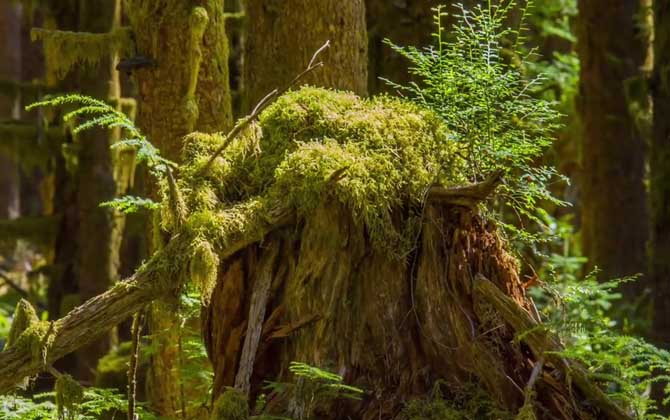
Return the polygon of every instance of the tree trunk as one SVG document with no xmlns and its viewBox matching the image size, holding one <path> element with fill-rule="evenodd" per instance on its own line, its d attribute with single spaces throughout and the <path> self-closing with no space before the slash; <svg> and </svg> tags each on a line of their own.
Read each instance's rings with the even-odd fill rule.
<svg viewBox="0 0 670 420">
<path fill-rule="evenodd" d="M 245 97 L 243 101 L 243 112 L 248 113 L 263 97 L 274 89 L 283 87 L 305 69 L 315 51 L 329 39 L 331 43 L 330 49 L 319 56 L 326 65 L 304 79 L 304 83 L 325 87 L 352 91 L 360 95 L 367 94 L 367 38 L 364 0 L 353 0 L 345 2 L 334 0 L 307 1 L 303 0 L 248 0 L 246 6 L 246 20 L 248 27 L 245 47 L 244 68 Z"/>
<path fill-rule="evenodd" d="M 119 251 L 123 229 L 123 217 L 112 209 L 100 207 L 100 203 L 109 201 L 116 197 L 117 185 L 114 176 L 114 168 L 115 164 L 110 147 L 112 140 L 110 132 L 104 129 L 94 129 L 80 134 L 78 140 L 79 147 L 77 185 L 79 220 L 77 265 L 79 285 L 79 301 L 83 303 L 89 299 L 102 293 L 118 280 Z M 82 32 L 103 33 L 110 31 L 114 25 L 116 1 L 108 1 L 97 5 L 87 1 L 80 1 L 78 10 L 79 22 L 77 30 Z M 79 69 L 77 73 L 77 89 L 91 96 L 98 98 L 110 99 L 110 88 L 113 77 L 110 61 L 113 57 L 106 57 L 95 70 Z M 93 381 L 98 360 L 110 350 L 112 335 L 108 334 L 102 338 L 77 352 L 77 377 L 87 381 Z"/>
<path fill-rule="evenodd" d="M 650 247 L 650 269 L 654 290 L 654 310 L 653 335 L 658 344 L 665 348 L 670 348 L 670 118 L 670 57 L 670 0 L 656 0 L 654 4 L 654 71 L 652 81 L 653 109 L 653 133 L 650 157 L 650 185 L 652 224 Z"/>
<path fill-rule="evenodd" d="M 136 70 L 134 74 L 138 83 L 138 126 L 168 160 L 179 161 L 184 136 L 192 131 L 215 132 L 229 129 L 232 123 L 228 68 L 228 42 L 225 29 L 223 1 L 206 0 L 195 2 L 184 0 L 129 0 L 126 9 L 136 39 L 138 54 L 155 59 L 155 66 Z M 158 341 L 159 352 L 152 357 L 149 379 L 150 402 L 161 415 L 175 417 L 183 401 L 179 386 L 178 358 L 179 320 L 174 302 L 156 302 L 149 311 L 149 322 L 153 337 Z M 157 189 L 153 185 L 151 194 L 157 198 Z"/>
<path fill-rule="evenodd" d="M 579 108 L 583 124 L 582 155 L 582 232 L 583 250 L 592 267 L 597 266 L 602 270 L 600 278 L 609 279 L 646 272 L 646 245 L 648 226 L 644 178 L 645 144 L 630 114 L 623 82 L 640 75 L 640 68 L 644 62 L 646 49 L 635 19 L 640 9 L 640 0 L 624 0 L 614 3 L 603 0 L 579 0 L 578 49 L 581 62 Z M 624 286 L 627 297 L 639 296 L 644 283 L 630 283 Z"/>
<path fill-rule="evenodd" d="M 415 46 L 421 48 L 434 45 L 435 41 L 431 34 L 436 31 L 433 8 L 441 3 L 436 0 L 415 0 L 396 2 L 381 0 L 366 0 L 366 8 L 369 43 L 368 89 L 371 94 L 386 92 L 390 90 L 387 84 L 379 78 L 384 78 L 401 85 L 405 85 L 412 80 L 408 70 L 408 62 L 383 42 L 386 38 L 395 44 L 403 46 Z"/>
<path fill-rule="evenodd" d="M 0 79 L 21 82 L 21 39 L 20 35 L 21 23 L 21 9 L 19 5 L 4 1 L 0 6 Z M 0 219 L 13 219 L 20 216 L 20 187 L 19 166 L 17 160 L 15 139 L 0 139 Z M 20 115 L 19 109 L 20 105 L 20 98 L 0 95 L 0 119 L 18 119 Z"/>
</svg>

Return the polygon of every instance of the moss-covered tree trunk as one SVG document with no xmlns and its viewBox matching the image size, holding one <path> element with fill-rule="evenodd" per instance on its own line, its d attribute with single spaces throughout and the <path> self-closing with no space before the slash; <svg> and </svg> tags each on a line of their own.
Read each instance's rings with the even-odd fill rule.
<svg viewBox="0 0 670 420">
<path fill-rule="evenodd" d="M 598 266 L 602 271 L 600 275 L 603 279 L 626 276 L 646 272 L 646 243 L 648 235 L 647 208 L 644 181 L 645 143 L 630 113 L 625 88 L 625 81 L 638 76 L 647 50 L 636 19 L 640 8 L 641 0 L 625 0 L 614 2 L 603 0 L 579 0 L 578 49 L 581 63 L 579 109 L 583 125 L 581 156 L 582 175 L 581 182 L 583 252 L 588 258 L 591 266 Z M 643 283 L 629 283 L 625 288 L 625 293 L 632 298 L 639 294 Z"/>
<path fill-rule="evenodd" d="M 243 112 L 248 113 L 259 100 L 274 89 L 283 87 L 304 70 L 315 51 L 327 41 L 331 40 L 331 47 L 319 57 L 326 65 L 305 78 L 302 82 L 320 86 L 352 91 L 360 95 L 367 94 L 367 49 L 367 37 L 364 0 L 339 1 L 335 0 L 308 1 L 304 0 L 248 0 L 246 4 L 247 35 L 245 40 L 244 75 L 245 97 L 243 101 Z"/>
<path fill-rule="evenodd" d="M 154 65 L 134 70 L 134 74 L 138 83 L 138 126 L 161 151 L 162 155 L 171 160 L 178 162 L 182 146 L 182 137 L 195 130 L 206 132 L 222 131 L 231 128 L 231 102 L 228 75 L 228 43 L 225 30 L 224 5 L 222 1 L 206 0 L 195 2 L 187 0 L 128 0 L 126 10 L 135 36 L 138 53 L 155 61 Z M 178 357 L 179 323 L 174 302 L 157 302 L 150 309 L 150 328 L 160 350 L 152 358 L 149 380 L 149 391 L 151 403 L 164 416 L 175 417 L 184 401 L 179 386 Z M 157 189 L 153 185 L 152 190 L 155 198 Z"/>
<path fill-rule="evenodd" d="M 653 110 L 653 133 L 650 157 L 650 186 L 652 221 L 650 248 L 650 270 L 653 281 L 654 295 L 654 311 L 653 334 L 658 343 L 666 348 L 670 348 L 670 120 L 668 116 L 670 112 L 670 0 L 656 0 L 654 4 L 654 26 L 655 30 L 654 55 L 654 71 L 652 80 Z"/>
<path fill-rule="evenodd" d="M 14 81 L 19 82 L 21 78 L 21 45 L 20 28 L 21 10 L 19 5 L 4 1 L 0 6 L 0 79 L 6 81 Z M 19 167 L 17 159 L 15 139 L 0 138 L 0 219 L 13 219 L 19 216 L 20 208 L 20 186 Z M 20 102 L 18 97 L 0 95 L 0 119 L 18 119 Z"/>
</svg>

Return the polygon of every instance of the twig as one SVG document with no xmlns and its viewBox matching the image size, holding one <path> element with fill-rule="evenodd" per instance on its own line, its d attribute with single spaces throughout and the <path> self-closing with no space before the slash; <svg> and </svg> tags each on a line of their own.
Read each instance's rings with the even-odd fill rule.
<svg viewBox="0 0 670 420">
<path fill-rule="evenodd" d="M 318 55 L 330 46 L 330 41 L 326 41 L 326 43 L 317 50 L 312 57 L 306 69 L 295 77 L 291 82 L 281 89 L 275 89 L 269 93 L 262 99 L 258 103 L 254 108 L 251 114 L 241 119 L 226 136 L 223 143 L 214 153 L 202 169 L 201 173 L 206 172 L 217 157 L 236 139 L 240 132 L 255 120 L 260 114 L 264 110 L 272 103 L 274 99 L 281 96 L 296 85 L 303 77 L 318 68 L 323 66 L 323 62 L 316 62 Z"/>
<path fill-rule="evenodd" d="M 128 420 L 134 420 L 137 418 L 136 409 L 137 372 L 141 331 L 142 315 L 141 311 L 134 314 L 131 328 L 132 334 L 131 352 L 130 356 L 128 374 Z"/>
<path fill-rule="evenodd" d="M 22 297 L 26 298 L 30 295 L 27 291 L 22 288 L 10 278 L 2 271 L 0 271 L 0 277 L 6 284 L 19 293 Z"/>
</svg>

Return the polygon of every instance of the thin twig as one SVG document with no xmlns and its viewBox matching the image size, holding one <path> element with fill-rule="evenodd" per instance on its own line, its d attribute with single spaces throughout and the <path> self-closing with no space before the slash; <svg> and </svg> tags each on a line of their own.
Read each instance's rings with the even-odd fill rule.
<svg viewBox="0 0 670 420">
<path fill-rule="evenodd" d="M 137 418 L 136 409 L 137 372 L 141 332 L 142 312 L 134 313 L 131 330 L 132 334 L 131 353 L 129 362 L 128 379 L 128 420 L 134 420 Z"/>
<path fill-rule="evenodd" d="M 275 89 L 262 98 L 254 108 L 252 113 L 240 120 L 227 135 L 222 144 L 213 154 L 201 171 L 202 174 L 207 171 L 215 159 L 220 156 L 227 147 L 236 139 L 240 132 L 258 118 L 258 117 L 276 98 L 281 96 L 292 88 L 304 77 L 316 69 L 323 66 L 323 62 L 316 62 L 318 55 L 330 46 L 330 41 L 326 41 L 326 43 L 317 50 L 312 57 L 306 69 L 295 77 L 291 82 L 281 89 Z"/>
</svg>

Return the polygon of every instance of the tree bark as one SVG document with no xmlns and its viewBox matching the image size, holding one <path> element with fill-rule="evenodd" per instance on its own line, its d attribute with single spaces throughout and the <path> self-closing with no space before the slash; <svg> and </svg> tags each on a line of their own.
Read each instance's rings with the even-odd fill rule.
<svg viewBox="0 0 670 420">
<path fill-rule="evenodd" d="M 205 0 L 194 2 L 187 0 L 129 0 L 126 11 L 135 35 L 138 54 L 155 59 L 155 66 L 137 70 L 134 74 L 138 83 L 138 126 L 167 159 L 179 162 L 184 136 L 193 131 L 212 132 L 223 131 L 231 127 L 232 123 L 228 67 L 228 42 L 225 29 L 224 6 L 223 1 Z M 160 350 L 152 359 L 149 375 L 149 390 L 151 403 L 161 415 L 174 417 L 181 408 L 180 400 L 178 362 L 179 320 L 173 303 L 157 302 L 149 311 L 149 326 Z M 157 198 L 157 186 L 150 186 L 150 194 Z M 198 27 L 205 32 L 197 33 Z"/>
<path fill-rule="evenodd" d="M 244 63 L 244 75 L 245 97 L 243 101 L 243 111 L 248 114 L 256 103 L 272 90 L 286 85 L 307 66 L 314 52 L 327 41 L 331 41 L 331 47 L 319 57 L 326 65 L 304 79 L 304 83 L 319 86 L 352 91 L 360 95 L 367 94 L 367 37 L 364 0 L 353 0 L 345 2 L 334 0 L 307 1 L 303 0 L 249 0 L 246 5 L 246 21 L 248 25 Z"/>
<path fill-rule="evenodd" d="M 579 108 L 583 125 L 582 152 L 582 232 L 583 252 L 589 259 L 590 267 L 598 266 L 602 271 L 599 278 L 608 279 L 646 272 L 646 243 L 648 235 L 647 210 L 644 181 L 645 143 L 630 114 L 623 81 L 640 75 L 640 67 L 644 64 L 646 48 L 637 28 L 635 18 L 640 9 L 640 0 L 624 0 L 614 3 L 603 0 L 579 0 L 578 49 L 581 62 Z M 624 293 L 631 298 L 639 295 L 644 282 L 624 284 Z"/>
<path fill-rule="evenodd" d="M 441 3 L 436 0 L 413 0 L 396 2 L 381 0 L 366 0 L 366 9 L 369 40 L 368 91 L 372 94 L 391 91 L 388 85 L 380 77 L 405 86 L 412 78 L 408 71 L 408 62 L 383 42 L 386 38 L 395 44 L 403 46 L 413 46 L 421 48 L 434 45 L 435 41 L 431 34 L 436 31 L 433 8 Z"/>
<path fill-rule="evenodd" d="M 653 109 L 653 133 L 650 157 L 650 187 L 652 222 L 650 246 L 650 269 L 654 291 L 654 308 L 653 335 L 657 343 L 665 348 L 670 348 L 670 121 L 668 117 L 670 110 L 670 0 L 656 0 L 654 4 L 654 71 L 652 81 Z"/>
<path fill-rule="evenodd" d="M 0 79 L 21 82 L 21 39 L 20 34 L 21 24 L 21 9 L 19 5 L 9 2 L 3 2 L 0 6 Z M 15 140 L 0 138 L 0 186 L 0 219 L 13 219 L 20 216 L 20 181 Z M 20 115 L 19 109 L 20 105 L 20 97 L 0 96 L 0 118 L 9 119 L 18 119 Z"/>
</svg>

